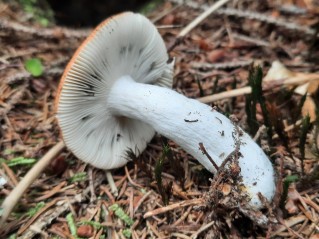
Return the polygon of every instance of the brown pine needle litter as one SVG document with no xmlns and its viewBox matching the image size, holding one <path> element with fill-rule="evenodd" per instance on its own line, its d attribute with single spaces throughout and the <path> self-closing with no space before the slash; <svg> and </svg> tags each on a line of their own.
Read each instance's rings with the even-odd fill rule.
<svg viewBox="0 0 319 239">
<path fill-rule="evenodd" d="M 78 160 L 64 147 L 54 113 L 54 101 L 59 80 L 69 59 L 91 29 L 76 29 L 53 25 L 45 28 L 28 16 L 15 1 L 0 2 L 0 115 L 0 216 L 0 238 L 152 238 L 319 238 L 319 163 L 319 142 L 318 115 L 305 127 L 306 117 L 303 96 L 294 91 L 300 85 L 307 86 L 303 92 L 313 100 L 311 111 L 318 112 L 319 52 L 318 17 L 319 9 L 314 0 L 288 1 L 244 1 L 167 0 L 163 2 L 154 10 L 147 15 L 157 26 L 166 43 L 170 56 L 175 58 L 174 89 L 187 96 L 211 105 L 214 109 L 238 119 L 237 124 L 250 132 L 247 122 L 251 116 L 245 106 L 252 89 L 247 82 L 251 67 L 260 66 L 263 72 L 262 92 L 272 128 L 272 138 L 268 138 L 261 106 L 257 103 L 254 117 L 258 130 L 255 136 L 256 141 L 269 156 L 277 172 L 277 192 L 273 202 L 264 201 L 265 208 L 260 211 L 251 211 L 240 208 L 232 186 L 233 175 L 238 169 L 235 164 L 223 168 L 215 175 L 207 171 L 193 158 L 172 142 L 156 136 L 142 155 L 137 158 L 129 154 L 132 161 L 124 167 L 111 171 L 119 195 L 113 195 L 103 171 L 91 167 Z M 267 72 L 277 60 L 293 73 L 278 79 L 265 79 Z M 39 76 L 26 70 L 25 63 L 31 59 L 39 59 L 43 71 Z M 162 156 L 163 148 L 168 146 L 171 152 L 163 157 L 160 172 L 156 172 L 156 162 Z M 156 176 L 161 175 L 161 185 L 156 182 Z"/>
</svg>

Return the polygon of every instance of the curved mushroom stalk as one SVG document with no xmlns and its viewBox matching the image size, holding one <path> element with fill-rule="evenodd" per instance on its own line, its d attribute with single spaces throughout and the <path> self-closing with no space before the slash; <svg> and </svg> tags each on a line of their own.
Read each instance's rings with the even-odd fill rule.
<svg viewBox="0 0 319 239">
<path fill-rule="evenodd" d="M 148 124 L 158 132 L 168 138 L 174 141 L 195 158 L 211 172 L 216 172 L 216 168 L 203 152 L 200 146 L 202 144 L 215 163 L 220 166 L 229 154 L 233 152 L 239 143 L 240 153 L 239 164 L 244 187 L 246 191 L 251 198 L 250 205 L 257 208 L 262 206 L 258 196 L 259 192 L 270 201 L 275 193 L 274 170 L 268 158 L 257 144 L 245 132 L 238 133 L 238 127 L 233 125 L 230 120 L 210 107 L 193 99 L 190 99 L 172 90 L 165 88 L 152 85 L 137 83 L 129 76 L 124 76 L 117 81 L 113 86 L 107 100 L 107 105 L 114 115 L 126 117 L 139 120 Z"/>
<path fill-rule="evenodd" d="M 173 140 L 202 163 L 209 170 L 215 173 L 216 169 L 200 148 L 204 147 L 215 163 L 220 166 L 227 156 L 239 146 L 241 156 L 238 161 L 241 169 L 242 182 L 247 193 L 251 198 L 250 205 L 256 207 L 262 206 L 257 196 L 259 192 L 270 201 L 273 196 L 275 190 L 273 168 L 267 157 L 254 141 L 245 133 L 240 134 L 231 121 L 210 107 L 195 100 L 189 99 L 169 89 L 172 85 L 173 79 L 173 62 L 169 62 L 164 41 L 154 25 L 148 19 L 141 15 L 127 12 L 108 19 L 101 23 L 82 44 L 71 59 L 61 79 L 56 98 L 56 109 L 58 122 L 66 145 L 78 158 L 96 167 L 106 170 L 121 167 L 127 163 L 126 153 L 129 148 L 138 153 L 144 150 L 156 131 Z"/>
</svg>

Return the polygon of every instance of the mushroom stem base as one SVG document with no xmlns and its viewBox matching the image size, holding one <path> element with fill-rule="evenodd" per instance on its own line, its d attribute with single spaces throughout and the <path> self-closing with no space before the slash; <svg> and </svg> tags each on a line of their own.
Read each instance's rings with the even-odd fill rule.
<svg viewBox="0 0 319 239">
<path fill-rule="evenodd" d="M 115 82 L 111 90 L 108 100 L 108 104 L 114 115 L 127 117 L 140 120 L 152 126 L 157 132 L 174 141 L 195 158 L 211 172 L 216 172 L 216 169 L 206 155 L 209 154 L 217 166 L 221 165 L 227 157 L 230 154 L 235 150 L 238 145 L 240 154 L 239 163 L 243 183 L 246 191 L 251 198 L 250 205 L 257 208 L 262 205 L 258 196 L 259 191 L 266 199 L 271 200 L 275 191 L 275 186 L 274 171 L 271 163 L 260 147 L 253 141 L 249 135 L 244 132 L 226 117 L 209 106 L 196 100 L 190 99 L 172 90 L 157 86 L 139 83 L 135 82 L 130 76 L 124 76 Z M 207 154 L 204 154 L 201 145 L 205 147 Z"/>
</svg>

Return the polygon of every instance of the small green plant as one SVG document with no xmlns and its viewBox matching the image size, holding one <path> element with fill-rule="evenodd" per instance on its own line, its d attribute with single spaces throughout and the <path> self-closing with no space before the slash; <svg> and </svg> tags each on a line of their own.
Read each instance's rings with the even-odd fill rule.
<svg viewBox="0 0 319 239">
<path fill-rule="evenodd" d="M 310 117 L 308 114 L 307 116 L 302 119 L 301 131 L 300 134 L 299 147 L 301 158 L 301 162 L 302 176 L 304 173 L 304 166 L 305 150 L 305 146 L 307 138 L 307 134 L 311 126 Z"/>
<path fill-rule="evenodd" d="M 28 210 L 28 212 L 26 214 L 30 217 L 34 216 L 37 212 L 45 206 L 45 203 L 43 202 L 39 202 L 36 206 Z"/>
<path fill-rule="evenodd" d="M 32 158 L 16 157 L 18 158 L 14 158 L 8 161 L 6 161 L 6 164 L 10 167 L 16 166 L 19 165 L 30 165 L 34 164 L 37 160 Z"/>
<path fill-rule="evenodd" d="M 88 225 L 92 226 L 98 230 L 102 228 L 104 226 L 102 225 L 101 224 L 101 223 L 93 221 L 90 221 L 84 220 L 80 222 L 79 225 Z"/>
<path fill-rule="evenodd" d="M 202 97 L 205 95 L 204 92 L 203 88 L 202 87 L 201 81 L 198 79 L 196 79 L 197 84 L 199 89 L 199 96 Z"/>
<path fill-rule="evenodd" d="M 269 118 L 269 114 L 268 110 L 266 106 L 266 101 L 264 95 L 263 97 L 262 84 L 263 75 L 262 68 L 259 66 L 255 67 L 251 66 L 249 71 L 248 82 L 252 89 L 252 93 L 246 97 L 246 106 L 247 122 L 250 128 L 252 134 L 256 134 L 259 128 L 259 125 L 257 121 L 256 112 L 256 107 L 258 102 L 261 108 L 264 120 L 264 123 L 267 128 L 268 141 L 271 143 L 272 135 L 272 126 Z"/>
<path fill-rule="evenodd" d="M 32 58 L 27 60 L 26 60 L 24 64 L 25 68 L 32 76 L 37 77 L 41 76 L 43 73 L 43 66 L 41 60 L 37 58 Z"/>
<path fill-rule="evenodd" d="M 132 231 L 130 229 L 126 228 L 125 230 L 124 228 L 122 232 L 123 234 L 126 238 L 131 238 L 132 234 Z"/>
<path fill-rule="evenodd" d="M 217 75 L 214 81 L 214 83 L 212 89 L 211 94 L 213 94 L 217 93 L 218 87 L 218 83 L 220 79 L 221 78 Z"/>
<path fill-rule="evenodd" d="M 12 234 L 7 238 L 10 239 L 16 239 L 17 237 L 17 235 L 16 234 Z"/>
<path fill-rule="evenodd" d="M 69 180 L 71 183 L 85 181 L 87 178 L 87 173 L 85 172 L 79 172 L 81 173 L 77 173 L 72 176 Z"/>
<path fill-rule="evenodd" d="M 289 138 L 286 131 L 285 132 L 285 127 L 283 121 L 283 116 L 281 112 L 275 104 L 268 104 L 267 108 L 268 108 L 270 114 L 270 118 L 272 123 L 274 127 L 274 129 L 282 143 L 282 144 L 287 151 L 293 159 L 292 153 L 289 146 L 290 145 L 289 140 Z"/>
<path fill-rule="evenodd" d="M 129 226 L 133 225 L 134 222 L 132 218 L 130 218 L 118 204 L 114 204 L 109 207 L 109 210 L 114 212 L 116 216 L 122 220 L 127 226 Z"/>
<path fill-rule="evenodd" d="M 164 161 L 170 151 L 170 149 L 168 145 L 163 145 L 162 155 L 160 157 L 156 162 L 155 168 L 154 170 L 156 183 L 164 204 L 164 205 L 168 205 L 169 197 L 170 194 L 169 193 L 171 189 L 171 184 L 167 185 L 164 185 L 162 181 L 162 174 Z"/>
<path fill-rule="evenodd" d="M 183 167 L 180 162 L 183 161 L 177 157 L 174 153 L 169 147 L 167 138 L 166 138 L 162 136 L 161 138 L 162 140 L 162 147 L 166 148 L 167 146 L 168 148 L 168 149 L 166 153 L 166 157 L 168 161 L 171 170 L 173 168 L 172 173 L 180 183 L 182 188 L 183 189 L 184 189 L 185 179 L 185 172 L 184 167 Z"/>
<path fill-rule="evenodd" d="M 152 0 L 150 1 L 149 1 L 140 8 L 139 11 L 140 13 L 146 15 L 152 11 L 154 11 L 158 5 L 162 3 L 162 0 Z"/>
<path fill-rule="evenodd" d="M 76 227 L 74 219 L 72 213 L 69 213 L 66 217 L 67 222 L 72 236 L 76 237 L 77 239 L 77 227 Z"/>
<path fill-rule="evenodd" d="M 4 155 L 10 155 L 15 153 L 16 152 L 12 149 L 8 148 L 9 149 L 5 149 L 3 152 Z"/>
</svg>

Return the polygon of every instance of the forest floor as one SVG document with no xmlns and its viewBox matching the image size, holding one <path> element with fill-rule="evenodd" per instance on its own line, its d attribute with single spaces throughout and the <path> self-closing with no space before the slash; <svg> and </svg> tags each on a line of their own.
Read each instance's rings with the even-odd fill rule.
<svg viewBox="0 0 319 239">
<path fill-rule="evenodd" d="M 211 184 L 214 175 L 206 170 L 191 156 L 186 153 L 175 144 L 157 135 L 142 154 L 124 167 L 112 171 L 119 193 L 116 197 L 112 194 L 103 171 L 94 168 L 80 161 L 67 148 L 61 151 L 21 197 L 4 225 L 0 225 L 0 238 L 182 238 L 319 238 L 319 180 L 318 161 L 319 143 L 318 96 L 319 74 L 319 6 L 312 0 L 230 1 L 205 19 L 185 36 L 180 35 L 185 26 L 206 10 L 213 1 L 186 1 L 173 0 L 165 2 L 147 16 L 158 28 L 169 50 L 170 56 L 175 58 L 174 89 L 187 96 L 217 107 L 220 112 L 237 117 L 239 125 L 248 132 L 262 147 L 268 155 L 276 171 L 277 185 L 276 196 L 272 202 L 265 202 L 265 210 L 248 212 L 237 207 L 227 208 L 224 203 L 229 195 L 226 180 L 222 179 L 218 186 Z M 74 52 L 92 29 L 74 29 L 57 26 L 43 27 L 15 4 L 0 3 L 0 197 L 1 203 L 30 169 L 48 150 L 61 141 L 61 134 L 55 118 L 54 102 L 60 77 Z M 263 86 L 263 95 L 250 94 L 257 87 L 249 78 Z M 256 80 L 256 65 L 261 67 L 263 74 L 263 82 Z"/>
</svg>

